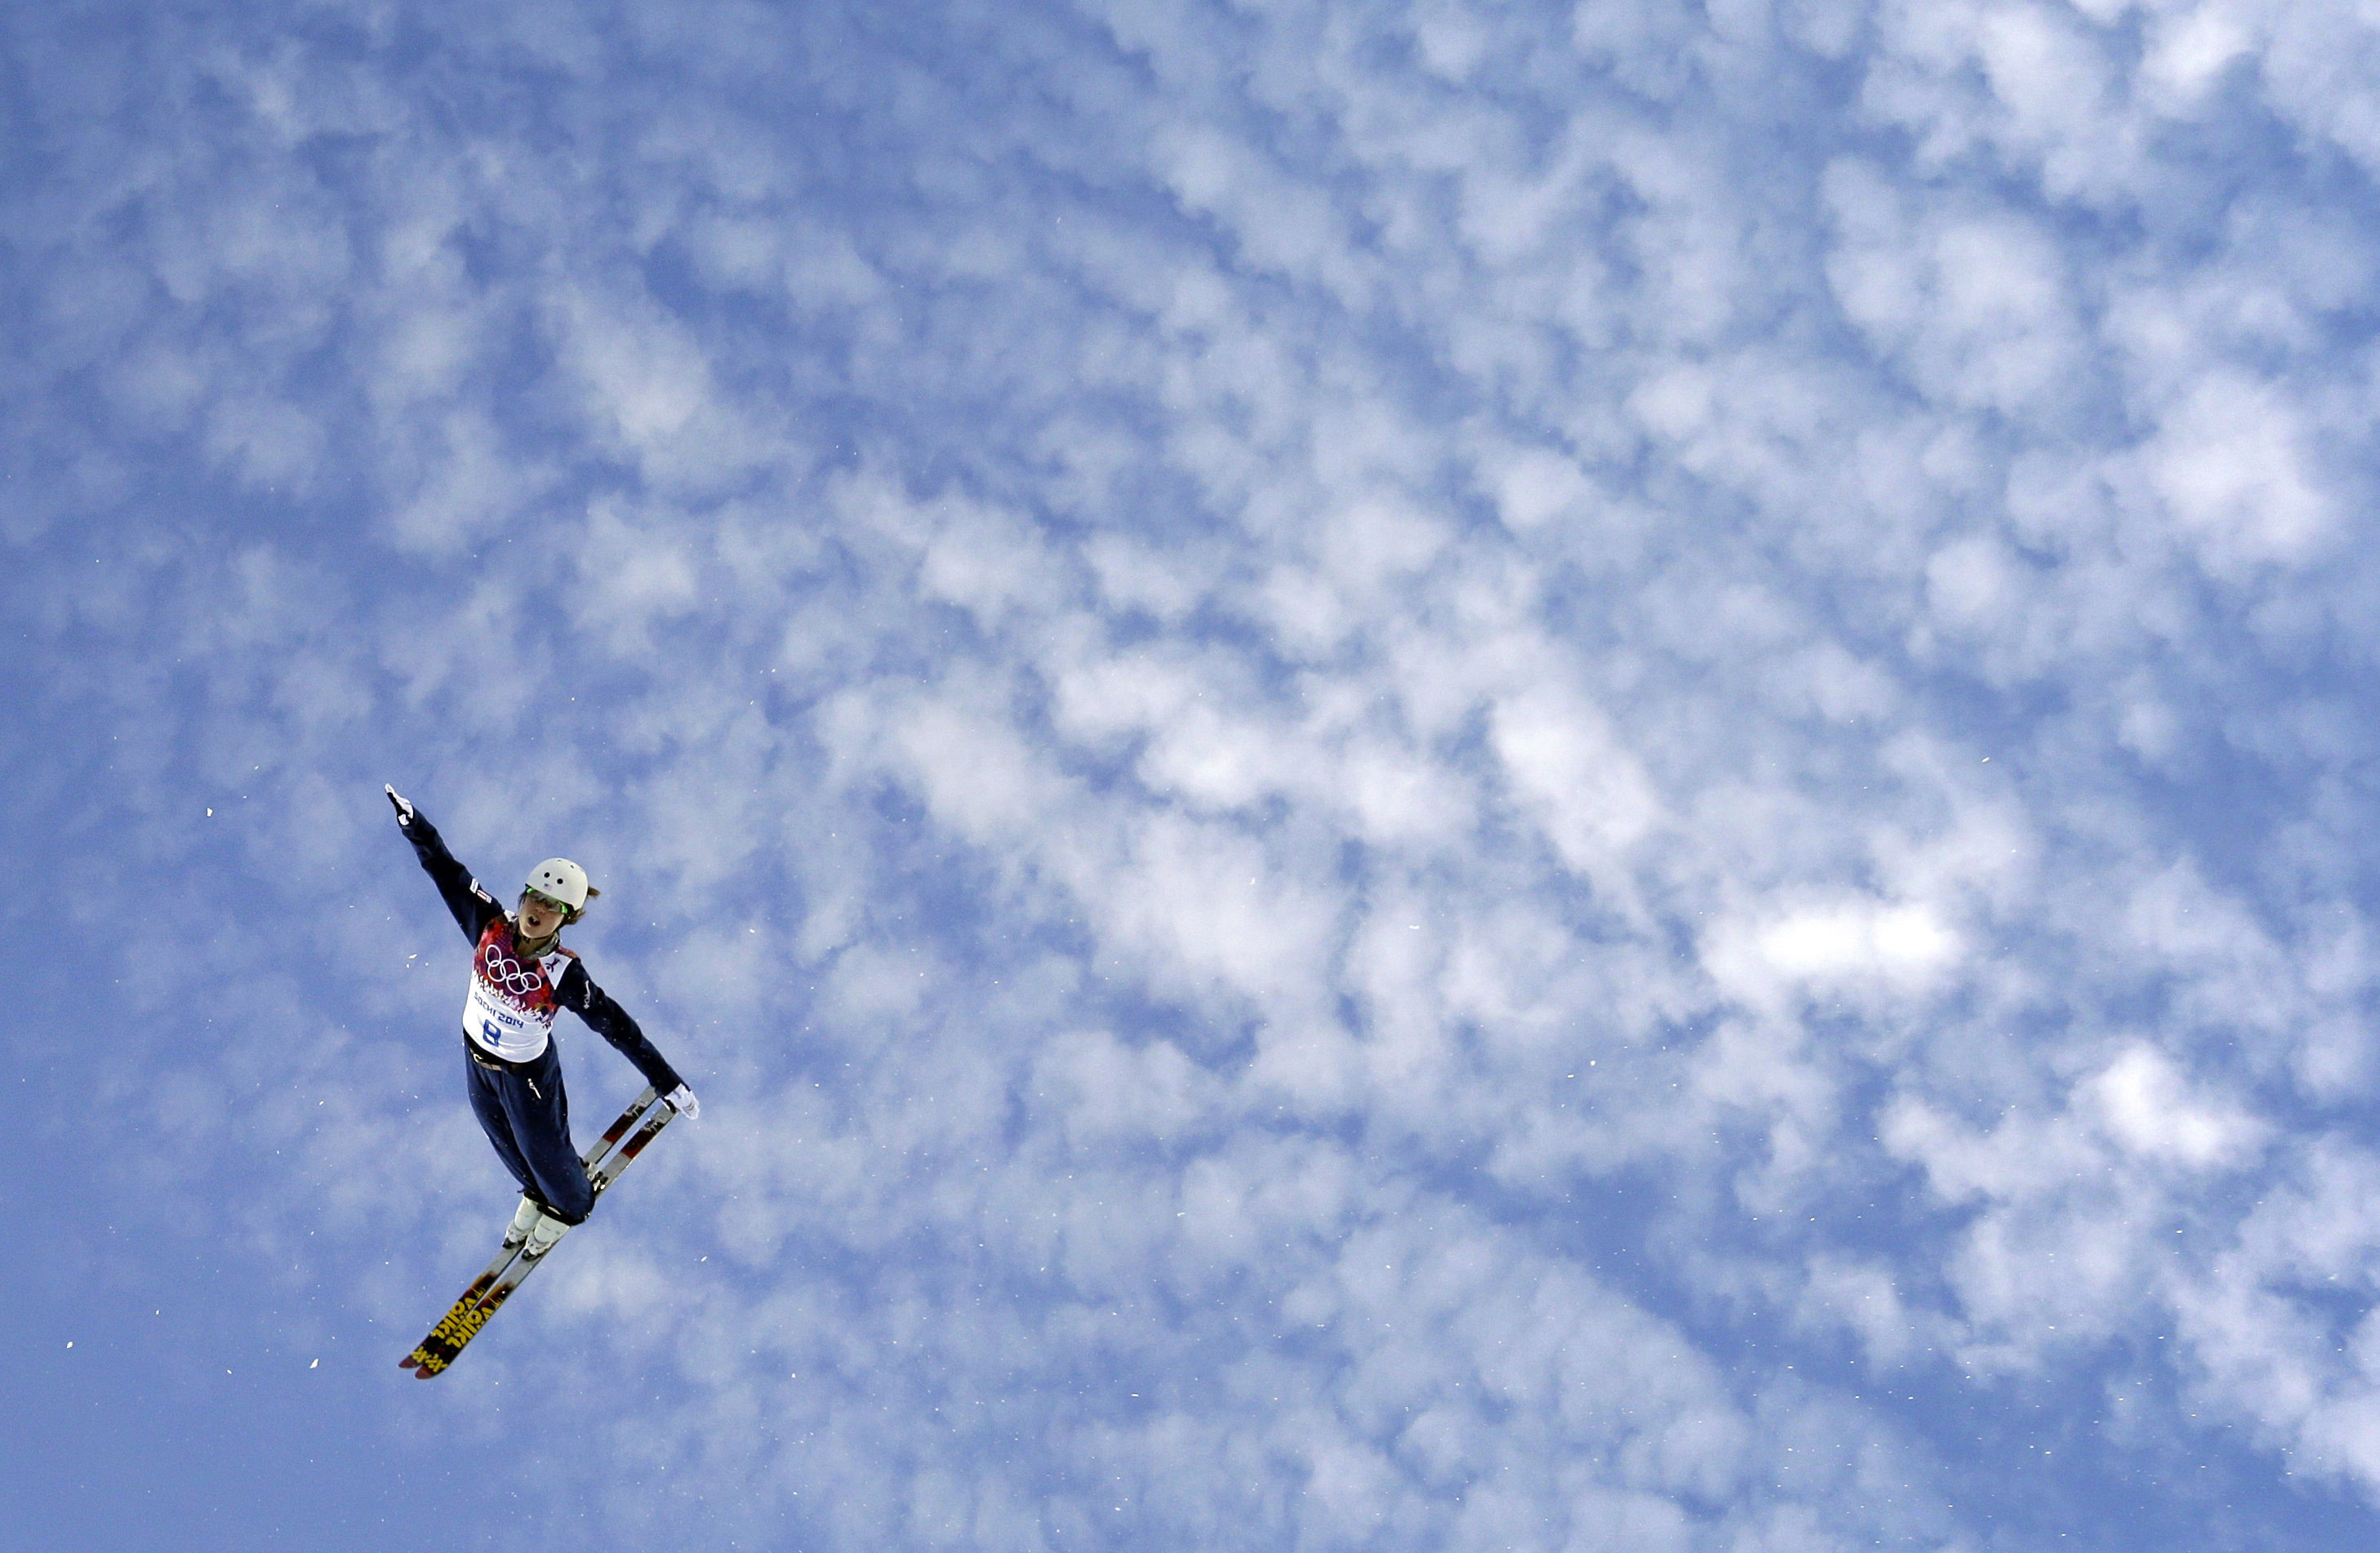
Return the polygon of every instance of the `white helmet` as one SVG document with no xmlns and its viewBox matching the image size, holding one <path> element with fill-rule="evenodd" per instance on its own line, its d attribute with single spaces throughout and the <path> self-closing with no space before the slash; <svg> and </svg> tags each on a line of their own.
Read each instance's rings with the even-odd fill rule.
<svg viewBox="0 0 2380 1553">
<path fill-rule="evenodd" d="M 530 871 L 525 888 L 566 905 L 574 917 L 583 910 L 588 901 L 601 893 L 589 887 L 585 870 L 570 860 L 557 857 L 545 860 Z"/>
</svg>

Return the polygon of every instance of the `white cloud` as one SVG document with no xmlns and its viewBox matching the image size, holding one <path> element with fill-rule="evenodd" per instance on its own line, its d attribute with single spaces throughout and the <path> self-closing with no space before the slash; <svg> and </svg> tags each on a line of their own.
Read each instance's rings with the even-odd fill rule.
<svg viewBox="0 0 2380 1553">
<path fill-rule="evenodd" d="M 1912 1310 L 1887 1268 L 1872 1264 L 1864 1265 L 1835 1256 L 1821 1256 L 1813 1262 L 1808 1283 L 1796 1310 L 1796 1323 L 1819 1330 L 1844 1329 L 1858 1338 L 1868 1365 L 1886 1371 L 1928 1355 L 1953 1332 L 1950 1324 L 1933 1313 Z"/>
<path fill-rule="evenodd" d="M 2168 419 L 2161 434 L 2146 452 L 2149 479 L 2187 530 L 2202 538 L 2216 575 L 2233 574 L 2246 563 L 2304 560 L 2332 526 L 2328 501 L 2308 467 L 2305 430 L 2290 408 L 2253 384 L 2223 374 L 2197 384 Z"/>
<path fill-rule="evenodd" d="M 2221 4 L 2205 4 L 2166 10 L 2150 20 L 2152 45 L 2142 66 L 2143 84 L 2157 93 L 2166 113 L 2194 117 L 2207 103 L 2212 89 L 2224 72 L 2256 43 L 2242 9 Z"/>
<path fill-rule="evenodd" d="M 1535 687 L 1498 699 L 1490 717 L 1490 738 L 1520 802 L 1572 870 L 1610 885 L 1624 866 L 1629 850 L 1650 831 L 1661 817 L 1659 800 L 1640 763 L 1621 744 L 1608 719 L 1590 702 L 1548 687 Z"/>
<path fill-rule="evenodd" d="M 1933 907 L 1922 903 L 1892 903 L 1853 898 L 1786 904 L 1731 916 L 1715 925 L 1706 938 L 1702 961 L 1715 981 L 1732 993 L 1764 1003 L 1792 989 L 1805 993 L 1856 991 L 1871 989 L 1922 993 L 1950 974 L 1962 955 L 1961 937 Z"/>
<path fill-rule="evenodd" d="M 2020 413 L 2055 413 L 2071 404 L 2076 374 L 2087 368 L 2057 247 L 2034 224 L 2005 212 L 1912 211 L 1905 192 L 1888 186 L 1871 166 L 1842 160 L 1828 169 L 1827 188 L 1841 239 L 1828 261 L 1828 276 L 1845 311 L 1886 351 L 1905 364 L 1920 388 L 1947 406 Z"/>
<path fill-rule="evenodd" d="M 2266 1129 L 2253 1118 L 2233 1108 L 2195 1099 L 2175 1069 L 2152 1048 L 2134 1045 L 2087 1085 L 2109 1131 L 2126 1148 L 2148 1157 L 2196 1167 L 2236 1164 L 2264 1138 Z"/>
</svg>

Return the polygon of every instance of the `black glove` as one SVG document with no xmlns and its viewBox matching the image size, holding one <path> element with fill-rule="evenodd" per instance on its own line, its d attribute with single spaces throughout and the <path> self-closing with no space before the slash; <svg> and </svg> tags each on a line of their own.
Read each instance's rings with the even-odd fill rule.
<svg viewBox="0 0 2380 1553">
<path fill-rule="evenodd" d="M 385 785 L 384 790 L 395 811 L 398 824 L 401 830 L 408 830 L 416 816 L 416 812 L 409 801 L 398 795 L 392 785 Z"/>
</svg>

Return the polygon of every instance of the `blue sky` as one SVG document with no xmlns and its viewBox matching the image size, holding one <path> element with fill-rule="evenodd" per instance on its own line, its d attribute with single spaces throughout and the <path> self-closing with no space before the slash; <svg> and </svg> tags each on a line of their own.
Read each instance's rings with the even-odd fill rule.
<svg viewBox="0 0 2380 1553">
<path fill-rule="evenodd" d="M 0 22 L 0 782 L 10 1072 L 6 1517 L 46 1547 L 310 1547 L 1726 1550 L 2367 1547 L 2380 1525 L 2380 1129 L 2374 1127 L 2377 567 L 2371 558 L 2380 30 L 2333 1 L 1320 5 L 16 6 Z M 572 941 L 704 1098 L 445 1378 L 425 1387 L 394 1366 L 492 1244 L 513 1196 L 461 1101 L 462 947 L 378 795 L 405 790 L 493 884 L 565 853 L 605 892 Z M 584 1134 L 637 1087 L 627 1065 L 565 1020 L 564 1055 Z"/>
</svg>

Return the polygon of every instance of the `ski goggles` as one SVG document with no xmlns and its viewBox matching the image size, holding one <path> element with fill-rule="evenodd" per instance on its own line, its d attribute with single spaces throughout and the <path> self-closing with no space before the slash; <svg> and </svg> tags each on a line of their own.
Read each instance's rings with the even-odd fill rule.
<svg viewBox="0 0 2380 1553">
<path fill-rule="evenodd" d="M 566 904 L 533 889 L 524 888 L 520 900 L 525 904 L 533 902 L 556 914 L 568 916 L 573 909 Z"/>
</svg>

